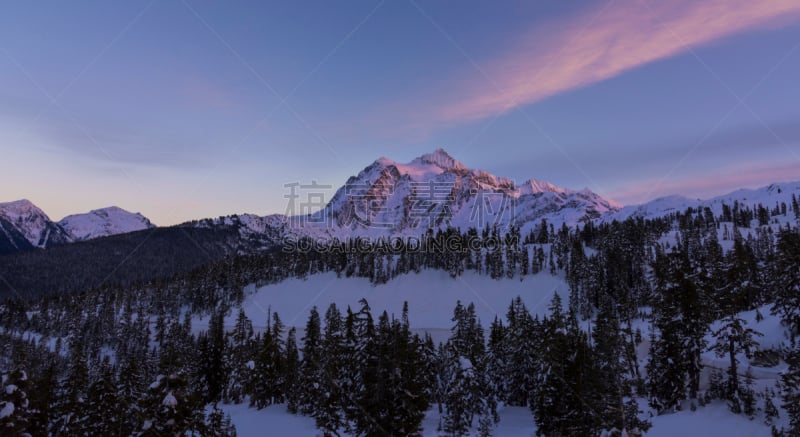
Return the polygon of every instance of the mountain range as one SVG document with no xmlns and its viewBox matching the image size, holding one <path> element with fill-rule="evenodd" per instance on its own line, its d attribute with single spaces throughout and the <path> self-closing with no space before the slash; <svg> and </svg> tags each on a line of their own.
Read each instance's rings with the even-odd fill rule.
<svg viewBox="0 0 800 437">
<path fill-rule="evenodd" d="M 651 218 L 687 209 L 709 207 L 719 214 L 723 203 L 731 205 L 736 202 L 752 206 L 757 203 L 770 207 L 780 203 L 790 203 L 794 194 L 800 194 L 800 182 L 774 184 L 755 190 L 741 190 L 706 200 L 674 196 L 663 197 L 640 205 L 624 206 L 586 189 L 576 190 L 559 187 L 548 182 L 532 179 L 520 183 L 479 170 L 468 168 L 441 148 L 404 164 L 382 157 L 345 182 L 321 210 L 308 214 L 258 216 L 253 214 L 239 214 L 184 223 L 174 228 L 223 229 L 236 232 L 247 245 L 225 243 L 239 251 L 268 247 L 288 236 L 339 237 L 370 237 L 419 235 L 430 228 L 438 229 L 450 226 L 460 228 L 514 225 L 524 233 L 545 220 L 557 226 L 565 223 L 569 226 L 593 220 L 608 222 L 633 217 Z M 27 199 L 0 204 L 0 255 L 46 248 L 155 228 L 147 217 L 114 206 L 65 217 L 56 223 Z M 294 195 L 300 200 L 317 193 L 307 189 Z"/>
<path fill-rule="evenodd" d="M 24 199 L 0 204 L 0 253 L 11 253 L 55 246 L 102 237 L 131 232 L 156 227 L 147 218 L 138 213 L 132 213 L 115 206 L 94 210 L 87 213 L 70 215 L 57 222 L 52 221 L 47 214 L 27 199 Z"/>
</svg>

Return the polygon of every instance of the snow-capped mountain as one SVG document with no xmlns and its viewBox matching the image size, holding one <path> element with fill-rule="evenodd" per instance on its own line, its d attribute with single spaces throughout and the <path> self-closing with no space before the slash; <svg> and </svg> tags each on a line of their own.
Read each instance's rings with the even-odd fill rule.
<svg viewBox="0 0 800 437">
<path fill-rule="evenodd" d="M 597 218 L 606 213 L 618 210 L 621 206 L 586 189 L 578 191 L 558 187 L 548 182 L 531 179 L 518 185 L 511 179 L 496 176 L 482 170 L 471 169 L 455 159 L 441 148 L 404 164 L 382 157 L 348 180 L 336 193 L 324 209 L 310 216 L 288 218 L 293 231 L 313 233 L 322 232 L 336 236 L 417 234 L 432 228 L 451 226 L 460 228 L 513 225 L 523 229 L 538 225 L 544 218 L 549 222 L 573 224 Z"/>
<path fill-rule="evenodd" d="M 521 183 L 480 170 L 468 168 L 441 148 L 404 164 L 384 157 L 379 158 L 345 183 L 322 209 L 314 214 L 289 216 L 278 214 L 263 216 L 243 214 L 187 222 L 180 226 L 235 229 L 240 238 L 237 251 L 272 247 L 287 236 L 337 237 L 374 237 L 419 235 L 431 228 L 440 229 L 450 226 L 463 229 L 516 226 L 525 234 L 544 220 L 558 227 L 563 223 L 572 226 L 592 220 L 606 222 L 634 217 L 652 218 L 696 208 L 710 207 L 715 214 L 721 214 L 723 204 L 733 207 L 734 202 L 750 207 L 759 203 L 771 208 L 782 203 L 791 204 L 793 194 L 800 195 L 800 182 L 774 184 L 754 190 L 741 190 L 706 200 L 692 199 L 680 196 L 663 197 L 640 205 L 622 206 L 587 189 L 573 190 L 532 178 Z M 10 253 L 148 229 L 155 227 L 145 216 L 116 207 L 110 207 L 68 216 L 59 222 L 52 222 L 43 211 L 27 200 L 0 203 L 0 253 Z M 301 200 L 316 193 L 307 192 L 296 195 Z"/>
<path fill-rule="evenodd" d="M 0 227 L 2 227 L 2 237 L 6 239 L 11 246 L 17 246 L 22 250 L 26 249 L 17 236 L 19 233 L 33 247 L 44 248 L 52 244 L 63 244 L 72 240 L 71 236 L 57 224 L 51 221 L 44 212 L 27 199 L 17 201 L 0 203 Z"/>
<path fill-rule="evenodd" d="M 285 236 L 290 234 L 289 225 L 289 220 L 286 215 L 278 214 L 260 216 L 253 214 L 236 214 L 215 218 L 210 218 L 184 223 L 178 226 L 202 228 L 209 228 L 232 227 L 237 231 L 243 243 L 249 248 L 265 248 L 273 246 Z"/>
<path fill-rule="evenodd" d="M 145 217 L 139 213 L 132 213 L 115 206 L 93 210 L 88 213 L 69 215 L 57 223 L 76 241 L 79 241 L 136 231 L 156 227 Z"/>
<path fill-rule="evenodd" d="M 27 199 L 23 199 L 11 202 L 0 203 L 0 254 L 20 252 L 36 248 L 43 248 L 96 238 L 141 230 L 155 227 L 147 218 L 138 213 L 131 213 L 118 207 L 112 207 L 95 210 L 82 214 L 71 215 L 58 222 L 52 221 L 47 214 Z"/>
<path fill-rule="evenodd" d="M 701 209 L 709 207 L 715 215 L 721 214 L 723 209 L 723 203 L 732 208 L 736 201 L 743 206 L 752 207 L 757 204 L 761 204 L 768 208 L 772 208 L 783 203 L 791 206 L 793 195 L 800 196 L 800 181 L 794 182 L 773 183 L 767 186 L 755 189 L 741 189 L 719 196 L 704 200 L 675 195 L 658 198 L 643 204 L 626 206 L 614 212 L 604 215 L 601 220 L 608 222 L 615 220 L 624 220 L 629 217 L 655 218 L 678 212 L 685 212 L 687 208 Z"/>
</svg>

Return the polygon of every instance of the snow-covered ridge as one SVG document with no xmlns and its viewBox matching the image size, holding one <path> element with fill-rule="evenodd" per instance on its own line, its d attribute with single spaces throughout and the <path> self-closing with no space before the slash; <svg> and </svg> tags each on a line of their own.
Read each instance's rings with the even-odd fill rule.
<svg viewBox="0 0 800 437">
<path fill-rule="evenodd" d="M 47 214 L 29 200 L 22 199 L 16 201 L 0 203 L 0 240 L 6 240 L 6 247 L 14 247 L 22 249 L 13 238 L 12 231 L 21 235 L 34 247 L 45 248 L 53 245 L 62 244 L 141 230 L 156 227 L 147 218 L 138 213 L 132 213 L 115 206 L 94 210 L 87 213 L 68 216 L 58 222 L 52 221 Z"/>
<path fill-rule="evenodd" d="M 132 213 L 115 206 L 93 210 L 87 213 L 70 215 L 58 222 L 72 237 L 75 241 L 79 241 L 148 229 L 156 226 L 140 213 Z"/>
<path fill-rule="evenodd" d="M 621 221 L 631 217 L 653 218 L 660 217 L 677 212 L 685 212 L 687 208 L 701 209 L 709 207 L 716 216 L 722 214 L 723 204 L 732 208 L 735 202 L 750 208 L 759 203 L 768 208 L 772 208 L 783 203 L 791 205 L 793 195 L 800 197 L 800 181 L 792 182 L 773 183 L 767 186 L 755 189 L 741 189 L 705 200 L 697 199 L 676 195 L 661 197 L 643 204 L 626 206 L 616 211 L 603 216 L 601 220 L 607 222 L 615 220 Z"/>
<path fill-rule="evenodd" d="M 289 217 L 290 228 L 296 233 L 334 235 L 338 237 L 405 235 L 422 233 L 431 228 L 438 229 L 450 226 L 465 229 L 497 225 L 503 227 L 512 225 L 525 229 L 539 224 L 543 218 L 552 223 L 573 225 L 597 218 L 608 212 L 617 210 L 619 205 L 588 190 L 575 191 L 533 178 L 518 185 L 511 179 L 497 176 L 480 169 L 471 169 L 451 156 L 441 148 L 402 164 L 383 156 L 351 178 L 336 193 L 324 209 L 304 221 L 319 224 L 304 226 L 300 230 L 295 224 L 303 222 L 303 217 Z"/>
<path fill-rule="evenodd" d="M 465 229 L 497 225 L 502 228 L 512 225 L 526 233 L 544 220 L 556 226 L 566 224 L 570 227 L 590 221 L 608 222 L 632 217 L 655 218 L 692 208 L 711 208 L 715 215 L 722 214 L 722 204 L 732 207 L 735 202 L 750 207 L 759 203 L 771 209 L 782 203 L 791 204 L 793 194 L 800 196 L 800 182 L 776 183 L 754 190 L 743 189 L 705 200 L 674 196 L 663 197 L 640 205 L 622 206 L 587 189 L 573 190 L 533 178 L 520 183 L 479 169 L 471 169 L 451 156 L 442 148 L 403 164 L 383 156 L 373 162 L 339 188 L 323 209 L 313 214 L 289 216 L 278 214 L 264 216 L 245 214 L 193 221 L 181 225 L 201 227 L 228 226 L 236 228 L 243 239 L 266 247 L 288 236 L 337 237 L 375 237 L 419 235 L 430 228 L 441 229 L 450 226 Z M 67 216 L 59 222 L 52 222 L 44 212 L 29 201 L 23 200 L 0 204 L 0 253 L 23 249 L 20 244 L 43 248 L 49 246 L 136 231 L 155 227 L 145 216 L 113 207 Z"/>
</svg>

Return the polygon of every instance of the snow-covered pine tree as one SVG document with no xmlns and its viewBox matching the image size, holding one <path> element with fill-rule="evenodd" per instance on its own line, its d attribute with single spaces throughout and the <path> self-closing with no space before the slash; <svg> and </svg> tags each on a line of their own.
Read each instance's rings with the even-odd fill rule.
<svg viewBox="0 0 800 437">
<path fill-rule="evenodd" d="M 226 312 L 224 308 L 214 309 L 210 317 L 208 331 L 198 338 L 198 362 L 197 366 L 198 378 L 203 388 L 203 396 L 205 401 L 211 403 L 222 399 L 224 395 L 224 390 L 228 380 L 228 369 L 224 360 L 225 356 L 226 343 L 224 325 L 224 317 Z"/>
<path fill-rule="evenodd" d="M 323 366 L 321 328 L 321 322 L 319 314 L 316 307 L 312 307 L 305 329 L 305 335 L 303 339 L 303 343 L 299 390 L 299 409 L 304 415 L 315 416 L 317 412 L 319 399 L 323 397 L 321 381 L 324 379 Z"/>
<path fill-rule="evenodd" d="M 119 432 L 123 427 L 122 420 L 127 412 L 122 411 L 122 405 L 118 397 L 117 380 L 114 368 L 110 363 L 109 357 L 106 356 L 101 364 L 97 378 L 89 386 L 85 407 L 86 421 L 86 428 L 89 435 L 113 435 Z"/>
<path fill-rule="evenodd" d="M 542 361 L 537 388 L 532 394 L 530 405 L 537 427 L 537 435 L 593 435 L 599 432 L 603 424 L 601 414 L 598 410 L 601 406 L 600 398 L 599 373 L 592 357 L 592 353 L 586 333 L 581 330 L 574 313 L 570 313 L 568 317 L 564 315 L 560 297 L 556 294 L 551 302 L 549 318 L 544 320 L 544 335 L 541 350 Z"/>
<path fill-rule="evenodd" d="M 66 435 L 78 435 L 86 433 L 86 418 L 85 414 L 86 390 L 89 384 L 88 366 L 83 335 L 77 331 L 72 333 L 69 343 L 69 357 L 67 375 L 60 388 L 55 410 L 57 418 L 54 427 L 54 432 Z"/>
<path fill-rule="evenodd" d="M 143 377 L 140 364 L 137 359 L 129 358 L 119 364 L 120 366 L 117 389 L 117 398 L 121 415 L 119 422 L 119 431 L 118 435 L 129 435 L 140 426 L 139 420 L 141 416 L 141 412 L 138 400 L 143 396 Z"/>
<path fill-rule="evenodd" d="M 300 360 L 296 337 L 296 330 L 293 326 L 287 333 L 286 347 L 285 372 L 284 380 L 286 393 L 287 408 L 290 413 L 296 414 L 298 411 L 298 398 L 300 373 Z"/>
<path fill-rule="evenodd" d="M 324 435 L 336 435 L 346 425 L 344 411 L 345 399 L 348 394 L 342 391 L 342 381 L 344 380 L 345 350 L 344 326 L 341 314 L 336 305 L 332 303 L 327 310 L 325 316 L 325 326 L 321 344 L 321 354 L 322 358 L 321 371 L 322 378 L 317 382 L 320 387 L 319 396 L 316 409 L 313 415 L 318 429 L 322 431 Z"/>
<path fill-rule="evenodd" d="M 230 416 L 226 414 L 219 408 L 217 404 L 214 404 L 211 411 L 206 418 L 205 430 L 203 435 L 207 437 L 236 437 L 236 427 L 232 424 Z"/>
<path fill-rule="evenodd" d="M 459 355 L 453 347 L 446 347 L 441 358 L 446 369 L 442 377 L 445 381 L 446 391 L 444 397 L 444 412 L 442 416 L 442 429 L 448 436 L 459 437 L 467 434 L 472 424 L 472 419 L 474 415 L 474 398 L 472 397 L 477 383 L 472 363 L 465 357 Z"/>
<path fill-rule="evenodd" d="M 732 413 L 739 414 L 743 412 L 743 397 L 752 398 L 752 394 L 748 395 L 740 383 L 738 373 L 739 360 L 735 357 L 740 353 L 744 353 L 747 358 L 752 358 L 753 349 L 759 344 L 754 340 L 754 336 L 761 336 L 762 334 L 747 326 L 747 322 L 736 314 L 732 314 L 723 319 L 721 326 L 712 333 L 716 341 L 710 348 L 720 358 L 728 357 L 729 361 L 727 384 L 725 395 Z"/>
<path fill-rule="evenodd" d="M 598 373 L 597 385 L 598 383 L 597 400 L 599 417 L 603 420 L 603 429 L 620 431 L 624 429 L 624 409 L 623 398 L 625 386 L 623 382 L 624 367 L 622 361 L 624 342 L 620 332 L 619 321 L 611 303 L 606 303 L 601 308 L 596 318 L 592 332 L 593 346 L 593 357 Z"/>
<path fill-rule="evenodd" d="M 205 418 L 202 410 L 203 404 L 200 398 L 191 391 L 184 377 L 178 374 L 159 375 L 149 388 L 141 402 L 141 408 L 143 420 L 140 426 L 138 435 L 142 437 L 179 436 L 195 432 L 203 432 L 205 427 Z"/>
<path fill-rule="evenodd" d="M 700 356 L 706 348 L 705 336 L 708 330 L 708 315 L 703 310 L 708 304 L 707 290 L 710 281 L 704 270 L 697 270 L 693 268 L 685 250 L 678 251 L 658 257 L 655 264 L 656 297 L 653 307 L 653 324 L 654 330 L 651 335 L 650 359 L 647 366 L 651 406 L 659 411 L 664 411 L 679 408 L 681 400 L 688 398 L 696 399 L 699 389 L 699 380 L 702 367 Z"/>
<path fill-rule="evenodd" d="M 265 330 L 260 339 L 260 345 L 256 353 L 253 365 L 251 387 L 252 387 L 251 404 L 260 409 L 273 404 L 283 402 L 285 396 L 283 380 L 284 376 L 284 354 L 283 325 L 277 312 L 274 312 L 266 323 L 270 328 Z"/>
<path fill-rule="evenodd" d="M 424 341 L 417 335 L 411 335 L 408 314 L 408 303 L 405 301 L 400 320 L 394 320 L 392 327 L 392 341 L 394 345 L 393 357 L 389 360 L 396 362 L 396 369 L 393 375 L 391 391 L 395 400 L 395 422 L 393 426 L 398 434 L 405 435 L 415 435 L 422 431 L 422 422 L 431 402 L 431 390 L 432 378 L 428 371 L 426 361 L 429 357 L 428 353 L 432 347 L 432 341 Z"/>
<path fill-rule="evenodd" d="M 487 381 L 490 385 L 493 393 L 499 401 L 507 401 L 507 395 L 509 388 L 506 383 L 508 368 L 508 355 L 504 339 L 506 335 L 506 328 L 496 315 L 490 326 L 486 362 Z"/>
<path fill-rule="evenodd" d="M 29 406 L 29 401 L 27 393 L 29 384 L 28 376 L 24 370 L 17 369 L 13 371 L 2 375 L 2 380 L 0 396 L 0 433 L 9 436 L 30 436 L 33 431 L 30 427 Z"/>
<path fill-rule="evenodd" d="M 800 231 L 796 230 L 782 230 L 778 236 L 776 259 L 773 272 L 771 272 L 773 286 L 777 292 L 773 313 L 780 316 L 783 321 L 789 328 L 790 333 L 793 337 L 800 336 L 800 271 L 797 267 L 800 263 Z"/>
<path fill-rule="evenodd" d="M 788 435 L 796 435 L 800 434 L 800 342 L 794 342 L 784 358 L 789 368 L 781 374 L 780 389 L 783 402 L 783 407 L 787 414 L 789 419 L 789 424 Z"/>
<path fill-rule="evenodd" d="M 229 338 L 225 354 L 226 358 L 226 364 L 230 371 L 224 398 L 234 403 L 240 403 L 246 394 L 252 393 L 254 358 L 253 352 L 255 349 L 253 341 L 254 334 L 252 323 L 241 307 L 233 331 L 227 334 Z"/>
<path fill-rule="evenodd" d="M 542 338 L 539 321 L 532 319 L 520 296 L 516 296 L 510 304 L 506 317 L 508 324 L 500 344 L 497 348 L 506 364 L 501 375 L 505 402 L 513 406 L 527 406 L 530 397 L 536 386 L 536 376 L 539 365 L 539 343 Z"/>
</svg>

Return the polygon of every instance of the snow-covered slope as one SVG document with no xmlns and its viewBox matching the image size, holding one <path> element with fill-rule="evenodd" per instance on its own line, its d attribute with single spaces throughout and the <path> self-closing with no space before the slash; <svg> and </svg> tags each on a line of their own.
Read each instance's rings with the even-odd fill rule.
<svg viewBox="0 0 800 437">
<path fill-rule="evenodd" d="M 11 238 L 10 230 L 5 228 L 10 226 L 20 234 L 34 247 L 44 248 L 51 244 L 59 244 L 71 241 L 71 236 L 57 224 L 52 222 L 43 211 L 27 199 L 24 199 L 0 204 L 0 218 L 5 219 L 2 233 L 4 238 Z"/>
<path fill-rule="evenodd" d="M 131 232 L 155 227 L 148 219 L 139 213 L 132 213 L 115 206 L 93 210 L 87 213 L 67 216 L 58 223 L 77 241 Z"/>
<path fill-rule="evenodd" d="M 410 322 L 417 329 L 442 333 L 446 339 L 452 324 L 452 312 L 458 301 L 463 303 L 474 302 L 477 315 L 486 327 L 497 316 L 504 317 L 513 298 L 520 296 L 531 313 L 544 315 L 554 294 L 558 293 L 565 301 L 569 296 L 569 288 L 563 278 L 546 273 L 528 276 L 522 281 L 518 278 L 497 280 L 471 271 L 453 280 L 446 271 L 424 270 L 417 274 L 413 273 L 401 275 L 385 284 L 372 285 L 367 278 L 340 278 L 334 273 L 315 274 L 305 279 L 290 279 L 255 289 L 252 284 L 245 290 L 247 297 L 243 309 L 258 330 L 264 328 L 268 313 L 277 311 L 288 327 L 304 328 L 310 307 L 316 306 L 323 312 L 332 302 L 341 308 L 359 308 L 359 300 L 366 297 L 374 313 L 385 312 L 399 314 L 406 300 L 410 304 Z M 233 311 L 225 321 L 226 326 L 234 326 L 237 313 Z M 204 330 L 208 321 L 207 317 L 199 320 L 195 328 Z"/>
<path fill-rule="evenodd" d="M 627 206 L 603 216 L 602 221 L 624 220 L 629 217 L 639 217 L 648 218 L 661 217 L 676 212 L 683 212 L 690 207 L 695 209 L 709 207 L 715 215 L 722 214 L 722 205 L 726 204 L 732 208 L 735 201 L 743 206 L 752 207 L 757 204 L 761 204 L 768 208 L 773 208 L 778 204 L 784 203 L 791 206 L 793 194 L 800 197 L 800 181 L 794 182 L 775 183 L 756 189 L 742 189 L 706 200 L 694 199 L 676 195 L 659 198 L 643 204 Z"/>
<path fill-rule="evenodd" d="M 546 314 L 549 303 L 556 292 L 566 301 L 570 289 L 562 276 L 543 273 L 527 276 L 521 282 L 518 277 L 495 279 L 469 271 L 455 280 L 444 271 L 424 270 L 417 274 L 411 273 L 399 276 L 384 284 L 373 285 L 366 278 L 340 277 L 331 272 L 312 275 L 305 279 L 291 279 L 262 287 L 248 286 L 242 308 L 257 332 L 264 331 L 271 312 L 277 312 L 287 327 L 297 328 L 300 339 L 311 309 L 314 305 L 322 314 L 333 302 L 343 311 L 346 307 L 359 308 L 358 299 L 367 298 L 374 315 L 383 312 L 399 314 L 404 301 L 408 301 L 410 322 L 413 332 L 431 334 L 435 343 L 447 341 L 451 333 L 452 311 L 458 301 L 464 304 L 474 303 L 476 312 L 485 329 L 497 315 L 502 320 L 512 299 L 519 295 L 530 312 L 541 317 Z M 760 411 L 752 421 L 745 416 L 731 413 L 725 402 L 716 400 L 693 411 L 687 402 L 681 412 L 651 417 L 646 398 L 638 398 L 640 409 L 653 425 L 647 436 L 698 435 L 735 435 L 758 437 L 767 437 L 771 434 Z M 316 435 L 313 419 L 287 413 L 285 405 L 276 405 L 259 410 L 245 404 L 220 406 L 230 414 L 240 436 L 263 436 L 263 423 L 270 423 L 279 435 Z M 759 349 L 786 347 L 787 334 L 778 317 L 771 315 L 771 308 L 766 306 L 738 314 L 749 326 L 764 335 L 756 339 Z M 531 436 L 537 433 L 531 409 L 500 405 L 498 411 L 501 417 L 494 434 L 502 436 Z M 754 391 L 759 394 L 766 387 L 774 387 L 781 371 L 785 371 L 785 363 L 772 367 L 758 367 L 742 354 L 738 354 L 742 370 L 749 369 L 754 379 Z M 719 358 L 711 351 L 702 354 L 704 368 L 701 389 L 706 390 L 711 370 L 725 368 L 728 358 Z M 434 437 L 441 435 L 437 430 L 441 417 L 436 407 L 432 407 L 426 414 L 421 435 Z M 647 361 L 649 342 L 646 337 L 636 348 L 642 372 Z M 208 315 L 193 318 L 192 329 L 196 332 L 208 330 Z M 238 311 L 234 309 L 226 316 L 224 323 L 227 331 L 234 328 Z M 647 319 L 635 319 L 634 328 L 646 334 L 651 328 Z M 719 322 L 714 322 L 707 336 L 708 343 L 714 342 L 710 332 L 719 327 Z M 593 329 L 593 322 L 585 321 L 580 325 L 587 330 Z M 473 427 L 471 435 L 478 435 Z"/>
</svg>

